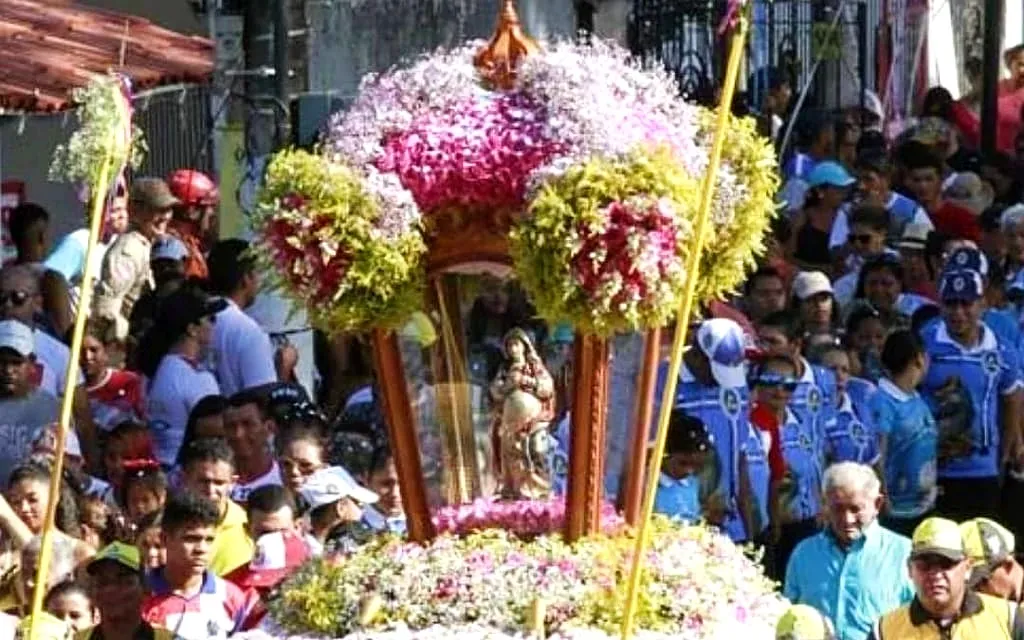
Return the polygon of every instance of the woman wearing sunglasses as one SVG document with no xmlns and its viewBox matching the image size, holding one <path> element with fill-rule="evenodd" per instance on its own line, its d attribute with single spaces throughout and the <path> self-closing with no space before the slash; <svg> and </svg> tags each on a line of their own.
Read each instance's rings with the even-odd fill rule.
<svg viewBox="0 0 1024 640">
<path fill-rule="evenodd" d="M 770 470 L 770 516 L 774 540 L 778 540 L 781 535 L 781 527 L 784 520 L 779 493 L 788 472 L 782 449 L 781 428 L 797 419 L 787 407 L 798 384 L 796 366 L 790 358 L 779 356 L 766 356 L 753 367 L 750 385 L 754 396 L 751 411 L 751 422 L 757 430 L 763 450 L 767 456 Z M 784 565 L 776 567 L 769 563 L 768 572 L 781 578 L 785 569 Z M 772 554 L 766 554 L 766 559 L 772 559 Z"/>
</svg>

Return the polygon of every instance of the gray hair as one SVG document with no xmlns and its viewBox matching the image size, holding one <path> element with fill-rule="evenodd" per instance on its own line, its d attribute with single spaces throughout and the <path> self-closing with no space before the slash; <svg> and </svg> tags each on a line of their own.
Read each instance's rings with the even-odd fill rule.
<svg viewBox="0 0 1024 640">
<path fill-rule="evenodd" d="M 867 493 L 869 497 L 874 498 L 880 494 L 881 486 L 880 481 L 872 467 L 854 462 L 841 462 L 832 465 L 825 471 L 822 482 L 822 491 L 826 494 L 835 490 L 843 490 Z"/>
<path fill-rule="evenodd" d="M 1015 227 L 1024 223 L 1024 204 L 1017 204 L 1004 210 L 1000 217 L 1000 227 L 1002 232 L 1009 232 Z"/>
<path fill-rule="evenodd" d="M 56 579 L 48 580 L 48 583 L 60 582 L 72 576 L 76 567 L 75 552 L 76 544 L 74 538 L 55 532 L 57 535 L 52 536 L 51 543 L 52 549 L 48 574 Z M 23 558 L 26 554 L 38 558 L 42 547 L 42 535 L 34 535 L 21 550 Z"/>
</svg>

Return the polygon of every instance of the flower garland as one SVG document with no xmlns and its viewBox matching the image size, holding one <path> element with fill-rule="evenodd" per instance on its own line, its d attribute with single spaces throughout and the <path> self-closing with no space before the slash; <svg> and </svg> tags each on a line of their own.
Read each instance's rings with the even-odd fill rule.
<svg viewBox="0 0 1024 640">
<path fill-rule="evenodd" d="M 394 540 L 379 541 L 356 552 L 338 567 L 315 560 L 284 584 L 277 599 L 269 603 L 272 620 L 281 630 L 277 637 L 306 634 L 331 637 L 362 637 L 366 631 L 380 638 L 435 638 L 438 629 L 447 629 L 452 637 L 508 637 L 523 632 L 530 604 L 538 598 L 545 603 L 545 627 L 558 638 L 603 638 L 618 631 L 625 587 L 618 578 L 627 567 L 633 550 L 631 536 L 590 538 L 569 546 L 556 535 L 525 541 L 495 530 L 459 537 L 441 536 L 426 547 Z M 755 561 L 720 533 L 703 527 L 678 525 L 658 518 L 652 540 L 650 564 L 643 583 L 644 595 L 638 623 L 641 629 L 684 640 L 711 640 L 733 636 L 741 628 L 745 639 L 774 638 L 774 624 L 786 606 Z M 361 605 L 370 598 L 378 607 L 368 628 L 360 626 Z"/>
<path fill-rule="evenodd" d="M 498 501 L 480 498 L 471 503 L 444 507 L 434 513 L 433 520 L 437 533 L 463 536 L 489 529 L 499 529 L 521 538 L 527 538 L 562 530 L 565 522 L 565 501 L 558 498 L 546 501 Z M 612 505 L 604 503 L 601 517 L 602 529 L 608 536 L 623 531 L 625 523 Z"/>
<path fill-rule="evenodd" d="M 730 126 L 727 131 L 712 212 L 712 221 L 702 257 L 696 293 L 697 300 L 704 301 L 720 299 L 731 293 L 744 282 L 747 272 L 756 266 L 756 259 L 764 250 L 763 239 L 777 210 L 774 197 L 780 185 L 774 149 L 770 140 L 758 134 L 753 119 L 730 117 Z M 710 146 L 715 124 L 715 113 L 706 109 L 700 109 L 698 142 Z"/>
<path fill-rule="evenodd" d="M 409 66 L 365 78 L 353 106 L 330 121 L 322 152 L 326 163 L 348 168 L 349 188 L 335 195 L 372 201 L 375 236 L 391 243 L 420 233 L 420 220 L 455 210 L 484 217 L 498 210 L 527 212 L 512 229 L 514 267 L 539 313 L 548 320 L 572 322 L 579 330 L 603 335 L 666 325 L 674 316 L 686 287 L 685 261 L 703 173 L 709 158 L 708 114 L 679 98 L 676 82 L 666 70 L 641 67 L 623 48 L 599 41 L 583 44 L 559 41 L 522 60 L 513 88 L 502 93 L 484 85 L 472 61 L 480 42 L 423 56 Z M 332 317 L 350 328 L 398 323 L 393 311 L 413 309 L 411 297 L 392 301 L 387 297 L 414 291 L 395 280 L 399 275 L 418 278 L 423 251 L 411 251 L 382 279 L 386 285 L 370 296 L 341 295 L 324 300 L 341 282 L 341 273 L 371 273 L 383 257 L 370 252 L 333 254 L 335 245 L 358 246 L 364 239 L 344 236 L 349 230 L 322 220 L 297 224 L 304 210 L 287 208 L 291 201 L 269 198 L 264 205 L 281 207 L 279 224 L 262 228 L 275 236 L 263 244 L 277 248 L 278 266 L 293 269 L 284 281 L 294 298 L 332 306 Z M 751 124 L 735 120 L 716 188 L 713 219 L 696 295 L 700 304 L 732 291 L 758 251 L 774 205 L 766 195 L 777 183 L 768 143 L 757 137 Z M 329 242 L 317 244 L 311 238 L 329 227 Z M 303 261 L 283 248 L 302 246 Z M 339 199 L 332 204 L 339 209 L 347 204 Z M 301 281 L 321 280 L 316 287 Z"/>
<path fill-rule="evenodd" d="M 364 183 L 347 167 L 329 162 L 321 156 L 301 151 L 289 151 L 276 155 L 268 167 L 264 186 L 254 216 L 254 225 L 261 239 L 254 253 L 269 271 L 277 276 L 279 285 L 296 300 L 308 306 L 313 323 L 329 332 L 362 330 L 374 326 L 399 326 L 419 305 L 421 290 L 420 258 L 426 250 L 415 223 L 383 205 L 389 201 L 364 190 Z"/>
<path fill-rule="evenodd" d="M 685 264 L 699 184 L 676 163 L 668 150 L 648 154 L 637 153 L 623 161 L 595 160 L 572 169 L 540 188 L 524 220 L 512 230 L 510 247 L 523 287 L 528 291 L 539 313 L 551 322 L 568 321 L 584 332 L 603 335 L 665 324 L 676 311 L 685 292 L 686 277 Z"/>
</svg>

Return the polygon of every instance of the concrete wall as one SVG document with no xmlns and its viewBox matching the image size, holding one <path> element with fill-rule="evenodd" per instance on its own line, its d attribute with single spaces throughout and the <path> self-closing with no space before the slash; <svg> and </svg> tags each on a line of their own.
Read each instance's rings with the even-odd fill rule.
<svg viewBox="0 0 1024 640">
<path fill-rule="evenodd" d="M 307 4 L 307 22 L 309 30 L 309 90 L 315 92 L 337 92 L 344 96 L 354 93 L 362 76 L 369 72 L 382 71 L 410 56 L 442 46 L 449 47 L 470 39 L 489 37 L 494 28 L 499 4 L 496 0 L 355 0 L 328 2 L 321 0 L 310 0 Z M 577 29 L 573 0 L 518 0 L 518 10 L 526 31 L 534 38 L 572 37 Z"/>
<path fill-rule="evenodd" d="M 3 180 L 19 180 L 25 182 L 26 200 L 40 204 L 51 213 L 51 226 L 54 241 L 67 232 L 84 225 L 84 209 L 72 186 L 48 181 L 47 177 L 54 149 L 58 144 L 66 142 L 75 124 L 74 118 L 58 116 L 0 117 L 0 172 Z"/>
</svg>

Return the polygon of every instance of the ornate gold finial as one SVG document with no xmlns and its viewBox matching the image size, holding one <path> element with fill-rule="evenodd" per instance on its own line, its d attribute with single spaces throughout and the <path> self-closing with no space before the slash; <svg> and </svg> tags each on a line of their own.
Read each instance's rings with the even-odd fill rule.
<svg viewBox="0 0 1024 640">
<path fill-rule="evenodd" d="M 506 90 L 513 88 L 517 66 L 523 58 L 540 50 L 535 42 L 523 33 L 513 0 L 503 0 L 495 33 L 489 43 L 476 54 L 474 62 L 481 76 L 497 87 Z"/>
</svg>

